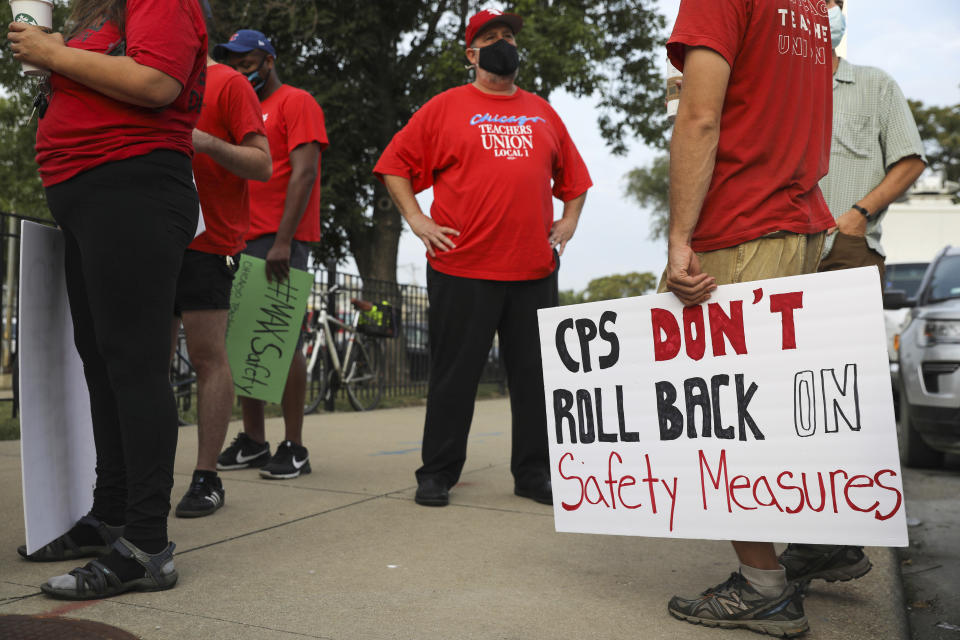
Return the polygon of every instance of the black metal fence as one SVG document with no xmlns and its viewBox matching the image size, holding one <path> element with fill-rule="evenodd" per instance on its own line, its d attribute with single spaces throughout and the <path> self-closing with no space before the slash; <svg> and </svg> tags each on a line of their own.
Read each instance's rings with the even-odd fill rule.
<svg viewBox="0 0 960 640">
<path fill-rule="evenodd" d="M 334 299 L 322 303 L 328 309 L 333 308 L 340 319 L 348 323 L 353 311 L 350 299 L 357 298 L 376 304 L 386 301 L 400 311 L 400 332 L 393 338 L 379 338 L 384 349 L 385 396 L 426 395 L 430 366 L 428 332 L 428 298 L 426 288 L 422 286 L 361 278 L 357 275 L 342 273 L 333 268 L 311 265 L 315 284 L 308 308 L 319 309 L 321 305 L 320 297 L 335 286 Z M 504 385 L 505 376 L 495 338 L 480 382 Z"/>
<path fill-rule="evenodd" d="M 415 285 L 367 279 L 311 263 L 311 270 L 314 276 L 314 286 L 308 309 L 320 309 L 320 297 L 337 284 L 336 292 L 326 306 L 348 324 L 353 310 L 350 299 L 357 298 L 376 303 L 387 301 L 400 310 L 400 330 L 395 338 L 379 338 L 383 347 L 385 380 L 384 397 L 425 395 L 430 367 L 428 336 L 428 300 L 426 288 Z M 46 224 L 51 222 L 13 214 L 0 212 L 0 245 L 2 249 L 0 264 L 3 286 L 3 306 L 0 312 L 0 375 L 10 382 L 10 392 L 0 387 L 0 401 L 12 401 L 14 416 L 17 410 L 16 358 L 17 336 L 20 222 L 26 220 Z M 492 346 L 481 382 L 504 385 L 505 375 L 496 341 Z M 178 393 L 183 394 L 182 376 L 178 376 Z"/>
<path fill-rule="evenodd" d="M 19 253 L 21 221 L 26 220 L 42 224 L 53 225 L 50 221 L 0 211 L 0 280 L 2 287 L 0 314 L 0 402 L 9 402 L 11 406 L 11 416 L 16 417 L 18 411 L 17 348 L 19 305 Z"/>
</svg>

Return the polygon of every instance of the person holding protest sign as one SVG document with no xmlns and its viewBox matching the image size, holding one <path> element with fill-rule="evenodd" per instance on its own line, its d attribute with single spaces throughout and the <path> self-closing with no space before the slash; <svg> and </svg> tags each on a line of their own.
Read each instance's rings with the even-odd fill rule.
<svg viewBox="0 0 960 640">
<path fill-rule="evenodd" d="M 422 451 L 423 464 L 416 472 L 418 487 L 415 500 L 420 505 L 441 506 L 449 503 L 449 489 L 458 482 L 464 463 L 477 386 L 495 331 L 499 336 L 510 390 L 513 445 L 511 467 L 517 495 L 552 505 L 537 309 L 556 305 L 558 256 L 574 233 L 591 180 L 584 164 L 558 115 L 546 101 L 515 86 L 519 58 L 515 36 L 524 24 L 520 16 L 485 10 L 471 17 L 466 28 L 466 58 L 476 70 L 475 81 L 437 95 L 418 110 L 386 148 L 374 169 L 415 234 L 423 241 L 428 255 L 429 333 L 431 365 Z M 432 186 L 435 192 L 430 218 L 423 214 L 413 194 Z M 554 223 L 551 195 L 564 201 L 563 217 Z"/>
<path fill-rule="evenodd" d="M 830 32 L 825 5 L 817 3 L 685 0 L 666 48 L 671 61 L 685 76 L 671 146 L 668 261 L 659 290 L 673 292 L 686 305 L 702 304 L 718 285 L 814 272 L 817 268 L 825 230 L 834 224 L 817 183 L 827 173 L 831 130 L 830 69 L 828 55 Z M 672 616 L 707 626 L 739 627 L 790 638 L 809 629 L 798 585 L 789 583 L 771 542 L 733 541 L 741 566 L 728 580 L 692 598 L 673 597 L 667 608 Z"/>
<path fill-rule="evenodd" d="M 199 115 L 204 89 L 207 37 L 197 0 L 156 3 L 143 0 L 95 0 L 75 3 L 65 36 L 20 23 L 10 24 L 8 38 L 15 58 L 50 70 L 49 88 L 38 97 L 37 160 L 51 213 L 62 230 L 65 243 L 65 274 L 76 343 L 89 391 L 96 455 L 96 481 L 91 512 L 61 537 L 26 558 L 33 560 L 55 561 L 100 555 L 85 566 L 51 579 L 40 588 L 52 597 L 82 600 L 107 597 L 132 590 L 153 591 L 172 588 L 178 579 L 166 530 L 177 438 L 177 412 L 168 378 L 170 318 L 173 312 L 176 281 L 183 255 L 197 228 L 198 204 L 191 173 L 192 131 Z"/>
<path fill-rule="evenodd" d="M 247 77 L 259 97 L 273 164 L 272 176 L 267 183 L 250 183 L 250 225 L 245 253 L 266 260 L 267 280 L 286 281 L 291 267 L 306 271 L 309 252 L 307 243 L 320 241 L 320 155 L 328 145 L 322 109 L 309 93 L 281 82 L 276 69 L 276 51 L 264 34 L 256 30 L 242 29 L 233 34 L 228 42 L 215 46 L 214 55 Z M 217 468 L 221 470 L 260 467 L 261 476 L 272 479 L 287 479 L 311 472 L 308 450 L 302 444 L 303 413 L 306 390 L 306 362 L 298 347 L 294 352 L 281 402 L 285 427 L 285 438 L 271 458 L 264 427 L 264 401 L 241 397 L 244 429 L 218 458 Z"/>
<path fill-rule="evenodd" d="M 874 265 L 879 269 L 881 288 L 884 280 L 884 255 L 881 245 L 881 223 L 889 204 L 902 195 L 924 170 L 925 162 L 923 145 L 907 102 L 895 81 L 880 69 L 852 64 L 837 55 L 836 49 L 843 37 L 847 21 L 842 12 L 843 0 L 827 0 L 831 28 L 833 85 L 833 118 L 830 171 L 819 183 L 837 226 L 828 232 L 818 272 Z M 871 564 L 860 546 L 790 544 L 778 559 L 786 569 L 788 579 L 804 582 L 814 579 L 849 580 L 861 577 L 871 569 Z"/>
<path fill-rule="evenodd" d="M 272 165 L 259 100 L 245 77 L 208 57 L 206 89 L 200 117 L 193 133 L 195 155 L 193 165 L 205 228 L 187 249 L 178 280 L 173 334 L 176 341 L 181 319 L 188 351 L 197 374 L 197 421 L 198 443 L 197 462 L 189 488 L 174 511 L 178 517 L 199 517 L 212 514 L 224 504 L 225 493 L 216 469 L 217 458 L 225 439 L 234 397 L 232 376 L 227 356 L 225 339 L 234 269 L 234 258 L 245 246 L 244 236 L 249 226 L 249 196 L 247 180 L 269 181 Z M 207 1 L 202 0 L 209 30 L 212 20 Z"/>
</svg>

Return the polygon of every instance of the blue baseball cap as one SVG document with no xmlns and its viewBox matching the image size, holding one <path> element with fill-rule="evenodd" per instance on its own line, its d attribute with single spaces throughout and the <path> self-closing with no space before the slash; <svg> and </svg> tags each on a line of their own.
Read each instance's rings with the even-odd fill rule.
<svg viewBox="0 0 960 640">
<path fill-rule="evenodd" d="M 227 43 L 215 45 L 213 52 L 214 58 L 218 59 L 222 59 L 227 56 L 227 52 L 242 53 L 246 53 L 255 49 L 259 49 L 277 58 L 274 47 L 263 33 L 259 31 L 247 29 L 240 29 L 232 35 Z"/>
</svg>

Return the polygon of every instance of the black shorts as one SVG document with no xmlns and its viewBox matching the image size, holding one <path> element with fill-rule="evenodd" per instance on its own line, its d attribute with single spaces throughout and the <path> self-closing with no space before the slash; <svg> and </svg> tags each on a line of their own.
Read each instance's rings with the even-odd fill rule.
<svg viewBox="0 0 960 640">
<path fill-rule="evenodd" d="M 241 252 L 264 260 L 268 252 L 275 242 L 276 234 L 265 234 L 247 242 L 247 247 Z M 291 267 L 305 271 L 308 271 L 309 246 L 295 239 L 291 243 L 291 256 L 290 263 Z M 307 314 L 305 314 L 297 344 L 296 350 L 300 351 L 303 345 L 304 335 L 304 330 L 306 326 Z"/>
<path fill-rule="evenodd" d="M 265 259 L 268 252 L 272 247 L 276 238 L 276 234 L 266 234 L 249 241 L 242 253 L 250 255 L 258 258 Z M 305 271 L 308 270 L 309 247 L 298 240 L 294 239 L 291 245 L 291 252 L 290 267 Z"/>
<path fill-rule="evenodd" d="M 175 315 L 180 316 L 183 311 L 225 310 L 230 308 L 230 299 L 236 264 L 236 260 L 229 256 L 224 256 L 187 249 L 184 255 L 182 266 L 178 277 L 174 311 Z"/>
</svg>

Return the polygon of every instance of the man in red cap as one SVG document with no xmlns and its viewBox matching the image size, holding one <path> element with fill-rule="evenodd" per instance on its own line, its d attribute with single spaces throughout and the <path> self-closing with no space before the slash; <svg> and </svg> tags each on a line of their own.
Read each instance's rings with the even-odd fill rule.
<svg viewBox="0 0 960 640">
<path fill-rule="evenodd" d="M 517 495 L 552 505 L 542 371 L 536 310 L 556 305 L 558 256 L 574 233 L 591 180 L 583 162 L 558 115 L 546 101 L 515 86 L 519 58 L 515 38 L 523 23 L 518 15 L 483 10 L 471 18 L 466 29 L 466 57 L 476 71 L 475 80 L 434 97 L 417 111 L 384 151 L 373 172 L 384 182 L 402 215 L 427 248 L 431 368 L 422 451 L 423 465 L 417 471 L 416 503 L 438 507 L 449 503 L 449 488 L 456 484 L 462 471 L 478 383 L 495 333 L 499 335 L 510 390 L 513 447 L 511 465 Z M 434 198 L 429 218 L 422 212 L 413 194 L 433 186 Z M 564 201 L 562 218 L 554 222 L 552 196 Z"/>
</svg>

